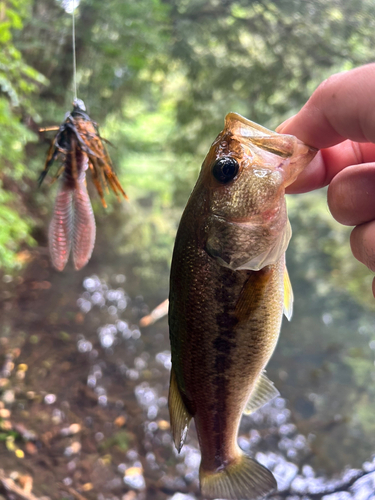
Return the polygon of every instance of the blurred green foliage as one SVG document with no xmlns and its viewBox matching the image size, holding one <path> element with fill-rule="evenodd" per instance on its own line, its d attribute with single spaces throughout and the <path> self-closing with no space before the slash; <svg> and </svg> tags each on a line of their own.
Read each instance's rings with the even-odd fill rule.
<svg viewBox="0 0 375 500">
<path fill-rule="evenodd" d="M 24 216 L 23 201 L 19 193 L 19 188 L 13 189 L 11 180 L 20 182 L 22 176 L 26 174 L 24 146 L 35 137 L 22 120 L 22 113 L 33 113 L 31 101 L 32 94 L 37 92 L 38 86 L 47 83 L 47 79 L 31 66 L 26 63 L 21 53 L 14 45 L 13 36 L 14 30 L 21 30 L 23 26 L 23 19 L 28 16 L 30 2 L 26 0 L 15 0 L 10 2 L 0 2 L 0 86 L 1 90 L 0 99 L 0 163 L 1 167 L 0 178 L 0 266 L 6 269 L 10 269 L 21 266 L 15 254 L 22 244 L 32 245 L 33 241 L 29 234 L 31 224 L 31 220 Z"/>
</svg>

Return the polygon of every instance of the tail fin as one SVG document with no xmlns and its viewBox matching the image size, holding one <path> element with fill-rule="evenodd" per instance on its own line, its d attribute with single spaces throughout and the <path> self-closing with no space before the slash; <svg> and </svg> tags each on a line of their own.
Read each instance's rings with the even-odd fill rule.
<svg viewBox="0 0 375 500">
<path fill-rule="evenodd" d="M 235 500 L 245 499 L 248 500 L 260 500 L 276 489 L 277 485 L 276 481 L 272 473 L 266 468 L 245 454 L 241 454 L 236 460 L 212 473 L 204 470 L 200 469 L 200 479 L 202 496 L 211 499 L 217 498 Z"/>
</svg>

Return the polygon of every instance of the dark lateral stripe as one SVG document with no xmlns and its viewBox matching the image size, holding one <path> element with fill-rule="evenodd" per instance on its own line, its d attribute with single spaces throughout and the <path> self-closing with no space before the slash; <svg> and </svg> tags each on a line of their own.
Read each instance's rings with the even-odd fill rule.
<svg viewBox="0 0 375 500">
<path fill-rule="evenodd" d="M 227 339 L 222 336 L 218 336 L 213 342 L 213 346 L 215 350 L 220 352 L 221 353 L 229 354 L 230 350 L 234 345 L 234 343 Z"/>
<path fill-rule="evenodd" d="M 223 275 L 221 278 L 221 283 L 224 288 L 230 288 L 232 287 L 236 284 L 237 280 L 236 273 L 228 269 L 229 270 L 225 273 L 223 273 Z"/>
<path fill-rule="evenodd" d="M 212 421 L 215 447 L 217 451 L 221 450 L 226 431 L 227 423 L 227 416 L 229 392 L 227 374 L 233 363 L 233 351 L 236 347 L 236 328 L 239 321 L 233 309 L 233 302 L 232 291 L 238 279 L 235 272 L 229 269 L 225 271 L 221 277 L 221 282 L 215 292 L 215 296 L 219 311 L 215 316 L 217 336 L 212 339 L 212 348 L 215 355 L 214 362 L 212 366 L 214 376 L 212 382 L 214 386 L 215 404 Z M 219 457 L 217 466 L 221 465 Z"/>
<path fill-rule="evenodd" d="M 223 443 L 225 439 L 226 427 L 227 423 L 226 418 L 227 414 L 228 392 L 225 376 L 222 374 L 215 377 L 214 382 L 216 387 L 215 396 L 216 403 L 212 421 L 213 423 L 213 431 L 215 451 L 215 458 L 217 461 L 216 465 L 218 468 L 221 464 L 221 452 Z"/>
<path fill-rule="evenodd" d="M 216 299 L 218 302 L 226 304 L 229 303 L 229 302 L 231 298 L 231 291 L 227 288 L 225 287 L 223 287 L 219 289 L 216 294 Z"/>
<path fill-rule="evenodd" d="M 230 353 L 226 354 L 217 354 L 215 360 L 215 366 L 214 364 L 215 370 L 216 370 L 220 373 L 224 372 L 229 369 L 232 363 L 232 360 L 229 354 Z"/>
<path fill-rule="evenodd" d="M 235 327 L 238 323 L 238 319 L 232 314 L 232 315 L 224 311 L 224 312 L 216 314 L 216 318 L 215 316 L 217 326 L 221 329 L 231 329 Z"/>
</svg>

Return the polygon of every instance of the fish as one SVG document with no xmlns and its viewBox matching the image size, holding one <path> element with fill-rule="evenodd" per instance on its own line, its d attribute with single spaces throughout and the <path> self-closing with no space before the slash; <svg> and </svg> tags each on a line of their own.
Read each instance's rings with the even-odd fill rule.
<svg viewBox="0 0 375 500">
<path fill-rule="evenodd" d="M 285 254 L 291 235 L 284 194 L 287 187 L 313 158 L 317 151 L 292 136 L 273 132 L 235 113 L 226 115 L 224 128 L 213 143 L 202 165 L 198 179 L 182 215 L 176 236 L 170 273 L 169 324 L 172 363 L 168 401 L 173 441 L 179 453 L 183 446 L 191 419 L 194 419 L 201 453 L 199 474 L 202 497 L 210 498 L 259 500 L 276 489 L 276 481 L 271 471 L 244 453 L 237 444 L 237 435 L 242 413 L 250 414 L 280 394 L 265 373 L 265 368 L 276 346 L 284 313 L 289 320 L 292 315 L 293 294 L 285 262 Z"/>
<path fill-rule="evenodd" d="M 104 197 L 104 190 L 108 191 L 109 185 L 120 201 L 120 195 L 128 199 L 114 171 L 113 166 L 103 139 L 100 135 L 98 125 L 92 121 L 86 111 L 86 107 L 82 99 L 75 99 L 73 103 L 73 111 L 67 114 L 64 121 L 59 128 L 43 129 L 43 131 L 52 130 L 57 130 L 47 155 L 44 169 L 40 175 L 38 183 L 41 185 L 51 167 L 56 160 L 61 159 L 61 166 L 53 180 L 60 178 L 52 219 L 49 226 L 48 238 L 51 260 L 54 267 L 60 271 L 64 269 L 68 261 L 71 250 L 75 269 L 78 270 L 85 266 L 91 257 L 94 248 L 96 235 L 96 227 L 94 215 L 87 189 L 86 176 L 87 169 L 91 172 L 92 178 L 104 208 L 107 207 Z"/>
</svg>

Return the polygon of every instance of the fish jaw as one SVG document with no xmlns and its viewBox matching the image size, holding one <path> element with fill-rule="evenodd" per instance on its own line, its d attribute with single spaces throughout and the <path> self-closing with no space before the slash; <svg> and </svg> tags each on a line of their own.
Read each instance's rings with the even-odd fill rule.
<svg viewBox="0 0 375 500">
<path fill-rule="evenodd" d="M 255 146 L 257 146 L 265 152 L 269 152 L 285 159 L 289 159 L 289 161 L 284 163 L 283 167 L 285 176 L 284 181 L 286 187 L 294 182 L 298 176 L 317 154 L 318 150 L 304 143 L 294 136 L 287 134 L 280 134 L 249 120 L 237 113 L 231 112 L 226 115 L 224 133 L 229 130 L 235 136 Z"/>
</svg>

